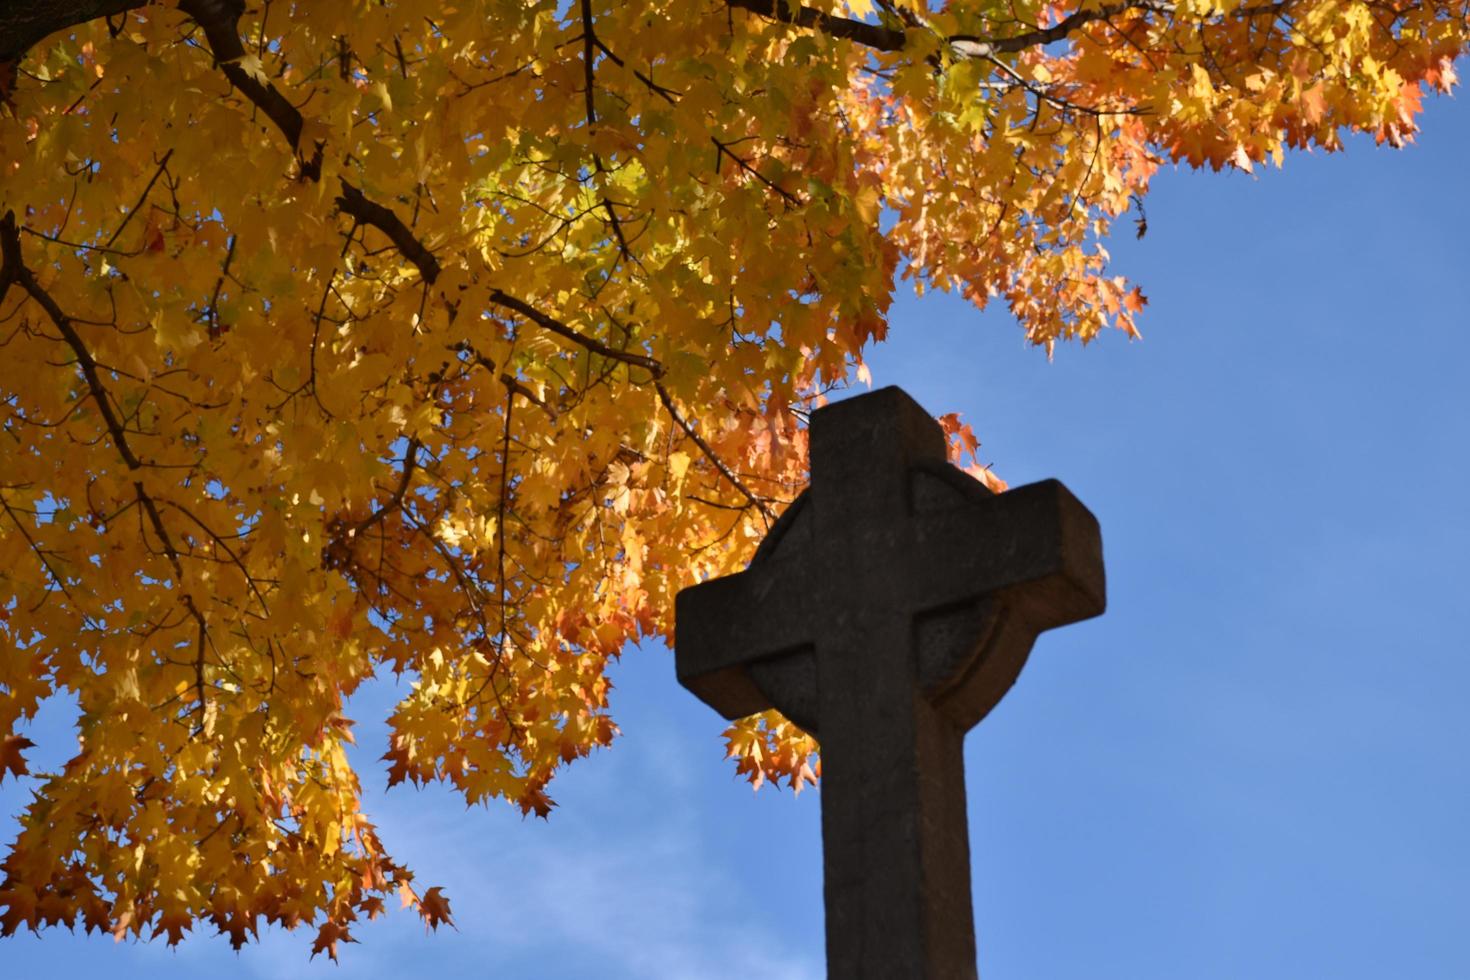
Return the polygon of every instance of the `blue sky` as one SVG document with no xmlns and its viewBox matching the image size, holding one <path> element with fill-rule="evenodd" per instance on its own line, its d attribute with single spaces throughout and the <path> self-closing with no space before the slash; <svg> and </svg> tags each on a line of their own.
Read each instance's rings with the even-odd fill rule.
<svg viewBox="0 0 1470 980">
<path fill-rule="evenodd" d="M 980 971 L 989 980 L 1071 978 L 1456 978 L 1469 977 L 1470 785 L 1470 656 L 1470 523 L 1464 502 L 1470 427 L 1470 224 L 1464 161 L 1470 158 L 1470 105 L 1433 99 L 1417 146 L 1398 153 L 1356 140 L 1346 155 L 1302 155 L 1257 176 L 1163 172 L 1148 202 L 1150 233 L 1138 243 L 1125 225 L 1113 247 L 1117 270 L 1141 282 L 1150 299 L 1140 343 L 1116 335 L 1045 361 L 1001 309 L 983 314 L 942 295 L 896 305 L 890 342 L 871 357 L 875 384 L 901 384 L 932 412 L 961 411 L 984 441 L 982 456 L 1013 484 L 1060 477 L 1102 521 L 1111 603 L 1104 618 L 1044 635 L 1015 690 L 966 742 Z M 562 776 L 551 821 L 525 821 L 507 807 L 469 810 L 443 790 L 399 787 L 371 804 L 392 850 L 451 898 L 458 928 L 428 936 L 410 912 L 360 926 L 340 965 L 308 957 L 311 935 L 274 933 L 236 955 L 220 938 L 191 938 L 178 949 L 63 933 L 0 940 L 0 976 L 403 978 L 416 975 L 813 978 L 823 976 L 818 794 L 752 793 L 720 759 L 719 718 L 675 684 L 667 650 L 631 651 L 613 677 L 622 740 Z M 381 753 L 386 686 L 361 698 L 363 761 Z M 32 731 L 39 763 L 66 753 L 56 712 Z M 13 780 L 0 787 L 0 837 L 10 840 L 23 790 Z"/>
</svg>

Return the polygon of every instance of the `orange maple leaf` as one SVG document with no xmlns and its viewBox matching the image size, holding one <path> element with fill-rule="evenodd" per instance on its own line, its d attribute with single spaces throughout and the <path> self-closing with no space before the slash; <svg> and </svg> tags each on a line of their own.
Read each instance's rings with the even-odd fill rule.
<svg viewBox="0 0 1470 980">
<path fill-rule="evenodd" d="M 1304 115 L 1309 123 L 1316 124 L 1322 120 L 1326 112 L 1326 95 L 1325 86 L 1321 81 L 1302 91 L 1301 100 Z"/>
<path fill-rule="evenodd" d="M 312 949 L 312 958 L 324 950 L 333 962 L 337 962 L 337 943 L 342 942 L 351 943 L 356 941 L 350 935 L 348 927 L 329 919 L 320 928 Z"/>
<path fill-rule="evenodd" d="M 343 606 L 334 610 L 328 621 L 327 627 L 329 636 L 338 640 L 346 640 L 352 635 L 354 622 L 354 609 L 350 606 Z"/>
<path fill-rule="evenodd" d="M 182 940 L 184 931 L 192 930 L 192 916 L 186 912 L 175 911 L 163 913 L 154 927 L 152 936 L 157 937 L 162 931 L 167 933 L 167 946 L 175 946 Z"/>
<path fill-rule="evenodd" d="M 952 461 L 958 461 L 967 454 L 973 457 L 980 444 L 970 425 L 961 421 L 959 413 L 947 413 L 937 418 L 949 442 L 949 454 Z"/>
<path fill-rule="evenodd" d="M 428 889 L 418 903 L 418 910 L 428 928 L 436 930 L 441 923 L 454 927 L 451 916 L 449 901 L 443 894 L 440 886 L 435 886 Z"/>
<path fill-rule="evenodd" d="M 1008 488 L 1008 482 L 993 473 L 994 472 L 987 466 L 976 463 L 964 467 L 964 472 L 979 481 L 995 494 L 1004 493 Z"/>
<path fill-rule="evenodd" d="M 531 787 L 516 801 L 524 816 L 534 811 L 537 816 L 544 819 L 548 817 L 551 810 L 556 804 L 540 787 Z"/>
<path fill-rule="evenodd" d="M 25 749 L 33 747 L 35 743 L 25 737 L 17 735 L 7 735 L 0 743 L 0 782 L 4 781 L 6 771 L 17 777 L 28 774 L 28 769 L 25 761 L 21 753 Z"/>
<path fill-rule="evenodd" d="M 418 781 L 417 775 L 411 770 L 407 751 L 399 740 L 395 737 L 390 745 L 389 751 L 382 756 L 380 760 L 390 762 L 387 786 L 389 789 L 411 777 L 417 785 Z"/>
<path fill-rule="evenodd" d="M 0 937 L 12 936 L 22 924 L 35 931 L 36 927 L 35 900 L 30 889 L 18 889 L 0 890 L 0 905 L 6 909 L 0 916 Z"/>
<path fill-rule="evenodd" d="M 240 950 L 247 940 L 247 933 L 254 935 L 256 931 L 254 922 L 247 916 L 236 910 L 226 914 L 217 914 L 211 918 L 217 927 L 220 935 L 226 935 L 231 946 L 236 951 Z"/>
</svg>

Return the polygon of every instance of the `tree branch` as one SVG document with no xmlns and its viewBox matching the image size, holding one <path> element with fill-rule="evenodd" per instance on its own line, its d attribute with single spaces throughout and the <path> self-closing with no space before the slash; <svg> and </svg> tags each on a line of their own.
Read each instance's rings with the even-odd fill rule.
<svg viewBox="0 0 1470 980">
<path fill-rule="evenodd" d="M 238 22 L 245 9 L 244 0 L 181 0 L 179 8 L 190 16 L 203 30 L 211 51 L 222 72 L 233 85 L 271 120 L 286 138 L 297 157 L 303 178 L 314 181 L 320 178 L 322 146 L 312 147 L 312 155 L 309 159 L 300 144 L 304 123 L 301 113 L 272 83 L 259 79 L 245 70 L 239 62 L 247 56 L 238 31 Z"/>
<path fill-rule="evenodd" d="M 390 514 L 401 508 L 412 482 L 414 472 L 418 465 L 418 453 L 421 443 L 417 437 L 410 437 L 405 447 L 404 460 L 401 468 L 399 483 L 392 493 L 388 501 L 350 529 L 349 536 L 354 537 L 369 529 L 375 524 L 381 522 Z"/>
<path fill-rule="evenodd" d="M 666 387 L 660 382 L 656 382 L 655 386 L 661 401 L 678 427 L 689 437 L 717 470 L 761 513 L 768 523 L 774 521 L 775 516 L 765 501 L 755 495 L 728 466 L 699 434 L 677 409 Z"/>
<path fill-rule="evenodd" d="M 5 0 L 0 6 L 0 62 L 19 61 L 30 48 L 48 36 L 102 17 L 109 17 L 148 5 L 152 0 Z"/>
<path fill-rule="evenodd" d="M 718 172 L 721 158 L 728 156 L 743 171 L 754 178 L 780 197 L 788 206 L 799 207 L 803 203 L 800 198 L 781 187 L 761 173 L 754 165 L 731 150 L 731 145 L 711 136 L 711 143 L 717 147 L 716 162 L 716 171 Z"/>
<path fill-rule="evenodd" d="M 539 326 L 592 352 L 616 361 L 646 369 L 657 379 L 663 376 L 664 370 L 662 363 L 651 357 L 613 348 L 594 338 L 585 335 L 564 323 L 540 311 L 523 301 L 496 288 L 491 290 L 488 298 L 490 302 L 519 314 Z"/>
<path fill-rule="evenodd" d="M 904 31 L 832 15 L 804 6 L 793 7 L 785 0 L 726 0 L 728 6 L 745 10 L 763 17 L 803 28 L 812 29 L 836 38 L 851 40 L 876 50 L 892 52 L 902 50 L 907 39 Z"/>
<path fill-rule="evenodd" d="M 1079 9 L 1049 28 L 1040 28 L 1017 35 L 1002 37 L 986 37 L 959 34 L 943 38 L 956 56 L 964 58 L 981 58 L 1000 53 L 1014 53 L 1052 43 L 1091 23 L 1108 19 L 1130 9 L 1172 13 L 1174 4 L 1157 0 L 1123 0 L 1091 9 Z M 908 40 L 907 31 L 831 15 L 806 6 L 793 6 L 785 0 L 725 0 L 728 6 L 744 10 L 769 19 L 820 32 L 835 38 L 850 40 L 878 51 L 895 52 L 903 50 Z"/>
<path fill-rule="evenodd" d="M 392 210 L 368 199 L 360 190 L 343 180 L 343 194 L 335 199 L 341 210 L 363 224 L 376 228 L 388 237 L 401 254 L 417 267 L 425 282 L 433 285 L 442 270 L 436 257 Z M 613 360 L 646 369 L 656 377 L 662 377 L 664 366 L 654 358 L 614 348 L 577 330 L 500 289 L 491 289 L 488 299 L 492 303 L 519 314 L 539 326 L 590 351 Z"/>
<path fill-rule="evenodd" d="M 129 210 L 102 248 L 107 249 L 111 248 L 133 217 L 143 208 L 152 189 L 159 178 L 165 171 L 173 152 L 171 147 L 161 158 L 153 175 L 148 181 L 134 206 Z"/>
<path fill-rule="evenodd" d="M 302 116 L 274 87 L 257 81 L 234 62 L 245 55 L 236 24 L 243 9 L 243 0 L 182 0 L 180 6 L 200 24 L 217 60 L 230 80 L 274 121 L 295 149 L 306 177 L 319 178 L 322 147 L 317 147 L 312 161 L 303 160 L 298 143 L 302 129 Z M 442 270 L 438 260 L 390 208 L 373 201 L 345 179 L 341 181 L 342 193 L 334 200 L 343 213 L 384 233 L 406 259 L 416 266 L 425 282 L 432 285 Z M 491 302 L 522 315 L 539 326 L 606 358 L 647 369 L 657 378 L 663 375 L 663 366 L 653 358 L 616 349 L 578 331 L 497 288 L 488 296 Z"/>
<path fill-rule="evenodd" d="M 0 268 L 0 301 L 12 283 L 19 285 L 47 314 L 75 355 L 90 394 L 119 453 L 130 472 L 142 469 L 142 464 L 129 445 L 123 425 L 106 394 L 99 375 L 97 363 L 85 346 L 69 318 L 50 295 L 39 284 L 22 260 L 20 240 L 13 211 L 8 211 L 0 221 L 0 252 L 3 256 L 3 264 Z"/>
<path fill-rule="evenodd" d="M 1091 23 L 1107 20 L 1130 9 L 1167 13 L 1173 13 L 1174 4 L 1149 0 L 1123 0 L 1119 2 L 1090 9 L 1078 9 L 1053 26 L 1003 38 L 986 38 L 970 35 L 954 35 L 946 39 L 956 54 L 966 57 L 985 57 L 998 53 L 1014 53 L 1063 40 L 1073 32 Z"/>
<path fill-rule="evenodd" d="M 369 225 L 384 233 L 402 255 L 418 269 L 424 281 L 432 285 L 436 280 L 441 270 L 439 262 L 430 250 L 424 245 L 392 210 L 369 199 L 357 188 L 343 179 L 341 183 L 343 193 L 336 197 L 335 201 L 340 210 L 365 225 Z"/>
<path fill-rule="evenodd" d="M 7 211 L 0 224 L 0 302 L 12 284 L 16 284 L 42 308 L 74 355 L 87 387 L 115 447 L 133 478 L 135 495 L 156 535 L 172 570 L 181 603 L 199 628 L 195 667 L 201 717 L 205 708 L 204 655 L 207 632 L 206 621 L 186 586 L 180 554 L 175 546 L 154 500 L 136 474 L 145 467 L 130 445 L 123 422 L 118 417 L 99 374 L 98 365 L 70 319 L 24 263 L 14 211 Z"/>
</svg>

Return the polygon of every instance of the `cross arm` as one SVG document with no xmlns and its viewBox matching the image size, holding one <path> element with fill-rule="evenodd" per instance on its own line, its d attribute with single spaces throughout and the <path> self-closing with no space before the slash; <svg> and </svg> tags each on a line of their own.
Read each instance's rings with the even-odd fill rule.
<svg viewBox="0 0 1470 980">
<path fill-rule="evenodd" d="M 910 579 L 910 593 L 920 605 L 935 606 L 961 603 L 995 595 L 1038 632 L 1102 614 L 1106 595 L 1100 528 L 1093 514 L 1058 480 L 1046 480 L 983 498 L 972 498 L 962 506 L 919 517 L 915 523 L 915 552 L 927 556 Z"/>
<path fill-rule="evenodd" d="M 916 565 L 907 602 L 919 613 L 916 620 L 919 678 L 928 696 L 961 732 L 973 727 L 998 703 L 1018 677 L 1039 632 L 1101 614 L 1106 603 L 1100 531 L 1093 515 L 1060 483 L 1050 479 L 992 496 L 971 495 L 961 506 L 916 515 L 914 551 L 929 553 L 930 561 Z"/>
<path fill-rule="evenodd" d="M 676 598 L 676 625 L 675 662 L 678 681 L 729 720 L 743 717 L 773 706 L 749 676 L 750 664 L 810 645 L 813 641 L 804 590 L 796 570 L 783 563 L 766 563 L 737 574 L 700 583 L 681 591 Z"/>
</svg>

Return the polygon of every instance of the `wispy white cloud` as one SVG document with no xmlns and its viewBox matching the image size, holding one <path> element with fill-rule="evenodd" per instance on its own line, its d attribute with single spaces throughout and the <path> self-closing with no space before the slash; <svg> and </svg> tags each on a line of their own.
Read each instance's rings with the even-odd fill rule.
<svg viewBox="0 0 1470 980">
<path fill-rule="evenodd" d="M 693 758 L 706 767 L 712 763 L 707 731 L 691 747 L 679 731 L 653 717 L 643 717 L 640 732 L 573 768 L 560 788 L 564 804 L 549 822 L 525 821 L 496 807 L 465 811 L 437 793 L 390 795 L 374 807 L 384 837 L 417 869 L 456 869 L 451 894 L 459 931 L 455 960 L 506 965 L 508 974 L 540 961 L 544 977 L 584 966 L 599 978 L 760 978 L 802 980 L 823 975 L 820 934 L 797 945 L 760 887 L 761 875 L 739 865 L 741 850 L 722 846 L 707 811 L 711 801 L 697 791 Z"/>
</svg>

